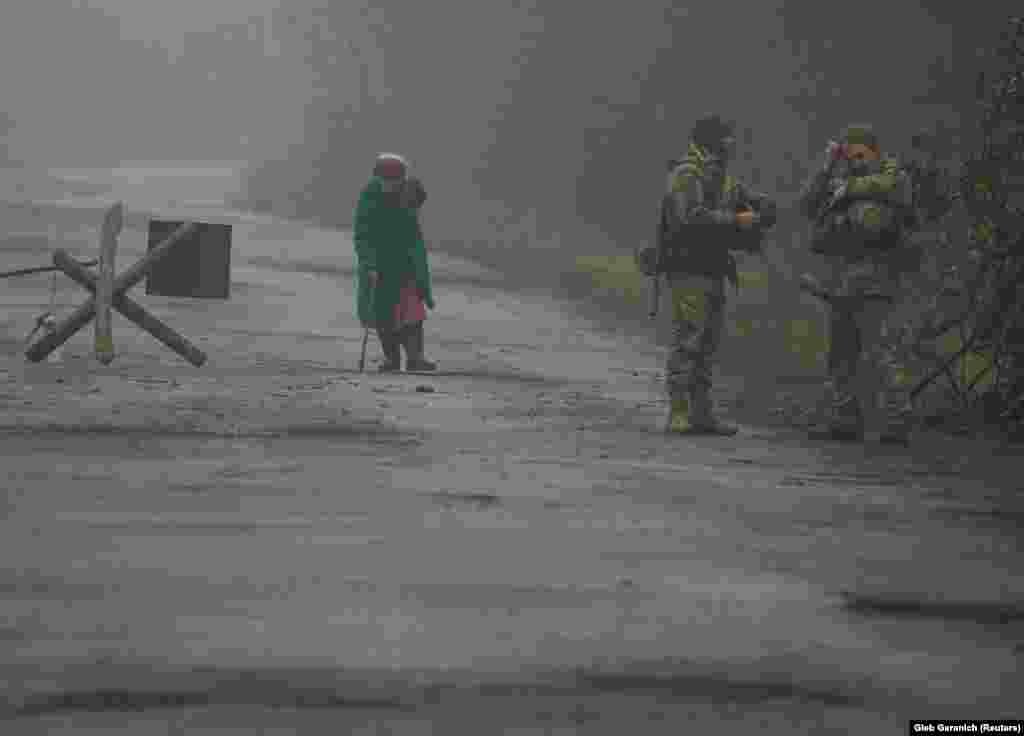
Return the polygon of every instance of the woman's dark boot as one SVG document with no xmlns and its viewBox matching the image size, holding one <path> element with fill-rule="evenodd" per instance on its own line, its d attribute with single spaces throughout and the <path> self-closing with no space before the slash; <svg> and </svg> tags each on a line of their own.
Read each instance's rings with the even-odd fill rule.
<svg viewBox="0 0 1024 736">
<path fill-rule="evenodd" d="M 400 342 L 397 336 L 393 330 L 384 328 L 378 328 L 377 332 L 382 348 L 386 360 L 380 365 L 378 369 L 380 373 L 391 372 L 396 372 L 401 370 L 401 357 Z"/>
<path fill-rule="evenodd" d="M 424 357 L 424 337 L 423 322 L 407 326 L 404 331 L 404 344 L 406 351 L 406 370 L 414 372 L 429 372 L 437 370 L 437 365 Z"/>
</svg>

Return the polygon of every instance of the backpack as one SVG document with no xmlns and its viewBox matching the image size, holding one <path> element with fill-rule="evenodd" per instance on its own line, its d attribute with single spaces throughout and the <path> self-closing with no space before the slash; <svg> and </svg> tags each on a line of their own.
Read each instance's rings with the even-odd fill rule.
<svg viewBox="0 0 1024 736">
<path fill-rule="evenodd" d="M 813 224 L 811 242 L 811 251 L 820 255 L 857 255 L 897 249 L 902 245 L 908 232 L 916 227 L 917 221 L 912 207 L 904 208 L 883 200 L 861 199 L 836 201 L 831 197 L 823 206 Z M 886 160 L 883 164 L 889 172 L 897 164 L 891 160 Z M 841 176 L 832 180 L 831 185 L 834 190 L 845 178 Z"/>
</svg>

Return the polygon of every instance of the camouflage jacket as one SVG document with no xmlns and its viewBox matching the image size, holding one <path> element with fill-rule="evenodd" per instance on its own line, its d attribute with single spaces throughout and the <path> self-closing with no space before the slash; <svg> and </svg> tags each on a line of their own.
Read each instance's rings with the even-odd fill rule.
<svg viewBox="0 0 1024 736">
<path fill-rule="evenodd" d="M 729 250 L 759 251 L 762 230 L 775 224 L 775 203 L 765 196 L 752 191 L 725 171 L 719 162 L 698 146 L 690 144 L 687 155 L 668 175 L 666 193 L 663 197 L 657 237 L 659 270 L 667 273 L 700 275 L 715 278 L 728 277 L 735 285 L 737 281 L 736 262 Z M 761 228 L 744 231 L 735 224 L 737 210 L 751 208 L 763 215 Z"/>
<path fill-rule="evenodd" d="M 803 215 L 813 222 L 812 250 L 829 258 L 831 271 L 825 287 L 835 296 L 874 296 L 892 298 L 897 296 L 901 277 L 907 261 L 901 249 L 913 225 L 913 187 L 907 172 L 893 159 L 885 159 L 874 165 L 865 175 L 851 176 L 845 163 L 840 161 L 828 171 L 818 171 L 805 182 L 798 199 L 798 206 Z M 885 247 L 872 247 L 857 230 L 846 226 L 855 208 L 869 202 L 885 206 L 891 211 L 893 228 L 884 232 Z M 842 185 L 846 186 L 845 197 L 837 201 L 834 196 Z"/>
<path fill-rule="evenodd" d="M 830 226 L 834 224 L 828 217 L 844 214 L 859 203 L 867 201 L 883 205 L 897 213 L 900 225 L 905 224 L 913 209 L 913 183 L 908 172 L 893 159 L 885 159 L 874 164 L 865 175 L 851 176 L 846 162 L 837 162 L 827 171 L 818 171 L 804 183 L 798 199 L 798 205 L 803 215 L 822 228 L 821 239 L 828 240 Z M 842 184 L 846 187 L 845 195 L 839 202 L 833 198 Z"/>
</svg>

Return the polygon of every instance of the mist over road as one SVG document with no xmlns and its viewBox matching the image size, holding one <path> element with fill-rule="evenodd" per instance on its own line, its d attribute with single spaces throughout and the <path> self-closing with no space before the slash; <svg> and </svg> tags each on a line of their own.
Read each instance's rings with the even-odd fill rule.
<svg viewBox="0 0 1024 736">
<path fill-rule="evenodd" d="M 603 335 L 565 303 L 508 284 L 504 274 L 435 253 L 439 308 L 427 322 L 428 342 L 444 373 L 433 377 L 355 373 L 361 331 L 352 314 L 352 249 L 346 233 L 226 209 L 165 203 L 159 211 L 234 223 L 233 294 L 227 303 L 145 297 L 147 307 L 202 346 L 211 359 L 197 370 L 124 322 L 115 323 L 116 362 L 105 368 L 90 361 L 91 331 L 71 340 L 60 363 L 24 364 L 21 331 L 40 308 L 41 285 L 22 279 L 3 291 L 0 372 L 0 445 L 5 479 L 0 540 L 1 731 L 19 736 L 81 730 L 206 733 L 261 728 L 291 733 L 387 728 L 399 733 L 582 732 L 677 733 L 681 721 L 729 733 L 848 733 L 852 728 L 901 730 L 910 716 L 1012 716 L 1021 682 L 1024 603 L 1013 448 L 933 436 L 912 451 L 875 454 L 861 447 L 814 445 L 734 406 L 744 381 L 723 376 L 714 394 L 724 411 L 744 419 L 743 433 L 733 440 L 667 438 L 660 433 L 659 349 L 639 337 Z M 121 181 L 130 200 L 120 252 L 132 261 L 146 250 L 144 206 L 215 186 L 216 178 L 179 189 L 186 169 L 151 165 L 138 188 L 139 166 L 80 178 Z M 95 231 L 82 210 L 61 225 L 62 242 L 79 258 L 95 251 Z M 42 261 L 49 244 L 22 236 L 3 241 L 4 259 Z M 81 290 L 64 284 L 57 298 L 62 313 L 81 301 Z M 27 233 L 32 215 L 12 207 L 3 220 Z"/>
<path fill-rule="evenodd" d="M 996 2 L 954 18 L 944 4 L 862 2 L 840 14 L 810 2 L 591 5 L 584 12 L 554 3 L 268 1 L 13 3 L 0 10 L 0 86 L 8 119 L 0 258 L 12 268 L 46 263 L 55 244 L 91 258 L 103 202 L 122 197 L 129 207 L 119 264 L 142 257 L 150 215 L 192 217 L 234 224 L 233 299 L 218 303 L 145 297 L 145 305 L 207 350 L 210 362 L 195 370 L 123 321 L 115 321 L 116 363 L 97 367 L 88 328 L 68 344 L 63 362 L 25 365 L 22 340 L 48 299 L 48 277 L 8 283 L 0 293 L 0 662 L 0 733 L 310 732 L 388 729 L 396 733 L 679 733 L 680 723 L 724 734 L 900 732 L 909 717 L 1018 717 L 1024 613 L 1017 449 L 974 438 L 929 437 L 909 451 L 813 444 L 767 419 L 777 389 L 818 376 L 779 371 L 777 346 L 729 340 L 714 401 L 743 427 L 736 440 L 664 438 L 660 348 L 622 317 L 628 308 L 570 289 L 591 311 L 532 286 L 559 278 L 579 254 L 623 252 L 650 235 L 665 156 L 678 151 L 692 116 L 716 108 L 738 119 L 745 136 L 739 173 L 786 200 L 826 136 L 851 118 L 868 118 L 899 142 L 924 119 L 963 121 L 973 73 L 969 58 L 1006 13 Z M 353 249 L 345 224 L 376 151 L 405 152 L 430 189 L 425 219 L 439 294 L 426 339 L 445 373 L 431 378 L 355 373 L 362 332 L 353 315 Z M 774 287 L 744 292 L 734 307 L 778 317 L 794 231 L 781 228 L 772 245 Z M 82 290 L 61 280 L 55 306 L 64 315 L 84 299 Z"/>
</svg>

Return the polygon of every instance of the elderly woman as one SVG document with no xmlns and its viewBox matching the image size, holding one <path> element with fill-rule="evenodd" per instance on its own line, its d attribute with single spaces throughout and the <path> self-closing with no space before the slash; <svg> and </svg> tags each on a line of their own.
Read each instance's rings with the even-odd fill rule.
<svg viewBox="0 0 1024 736">
<path fill-rule="evenodd" d="M 437 366 L 425 358 L 423 322 L 426 318 L 426 308 L 434 309 L 430 273 L 418 213 L 427 195 L 420 181 L 408 176 L 409 166 L 401 156 L 382 154 L 376 160 L 372 177 L 361 193 L 354 218 L 354 240 L 357 257 L 357 315 L 362 325 L 375 327 L 386 359 L 380 367 L 381 373 L 401 370 L 401 348 L 405 347 L 407 371 L 434 371 Z"/>
</svg>

